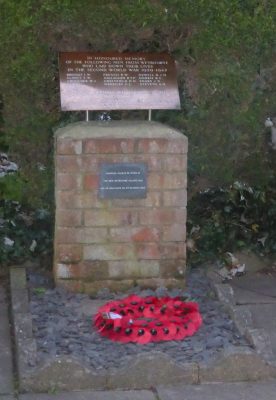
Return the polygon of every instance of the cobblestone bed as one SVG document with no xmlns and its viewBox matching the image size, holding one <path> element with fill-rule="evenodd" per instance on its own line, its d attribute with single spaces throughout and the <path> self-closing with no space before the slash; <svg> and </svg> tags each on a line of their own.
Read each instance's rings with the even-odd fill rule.
<svg viewBox="0 0 276 400">
<path fill-rule="evenodd" d="M 160 288 L 155 291 L 149 290 L 140 290 L 136 287 L 130 292 L 144 296 L 151 295 L 162 296 L 166 295 L 175 296 L 186 296 L 190 299 L 198 302 L 203 319 L 203 325 L 195 335 L 182 341 L 151 343 L 145 345 L 116 343 L 100 336 L 92 326 L 92 315 L 80 312 L 83 308 L 83 304 L 89 305 L 90 298 L 86 295 L 69 293 L 61 289 L 40 289 L 32 287 L 36 283 L 36 277 L 31 274 L 29 275 L 30 289 L 30 306 L 33 319 L 34 335 L 36 339 L 38 348 L 38 363 L 52 356 L 69 355 L 78 359 L 85 365 L 98 369 L 104 369 L 122 367 L 128 357 L 145 352 L 158 351 L 166 354 L 179 363 L 192 362 L 208 362 L 229 346 L 248 346 L 247 342 L 238 333 L 232 321 L 224 311 L 222 306 L 216 298 L 207 279 L 203 270 L 197 269 L 190 273 L 187 280 L 187 291 L 175 289 L 168 291 L 164 288 Z M 108 291 L 102 291 L 98 296 L 98 300 L 107 301 L 113 298 L 123 298 L 126 294 L 111 295 Z"/>
</svg>

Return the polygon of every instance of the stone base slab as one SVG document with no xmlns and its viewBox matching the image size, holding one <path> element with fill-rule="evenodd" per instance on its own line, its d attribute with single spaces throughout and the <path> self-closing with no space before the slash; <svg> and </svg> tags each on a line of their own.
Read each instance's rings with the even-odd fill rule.
<svg viewBox="0 0 276 400">
<path fill-rule="evenodd" d="M 243 349 L 229 349 L 220 354 L 218 358 L 207 364 L 199 363 L 177 363 L 168 356 L 157 351 L 131 357 L 124 367 L 106 370 L 99 370 L 84 366 L 79 360 L 64 356 L 50 358 L 42 364 L 37 365 L 36 342 L 32 334 L 31 325 L 31 315 L 28 310 L 19 310 L 15 301 L 12 305 L 12 313 L 15 332 L 15 338 L 20 391 L 49 392 L 57 390 L 90 390 L 131 389 L 147 389 L 160 385 L 166 385 L 179 383 L 196 384 L 203 382 L 226 382 L 267 380 L 276 378 L 276 364 L 263 358 L 256 350 L 247 348 Z M 11 297 L 18 299 L 18 294 L 14 295 L 19 289 L 21 294 L 25 291 L 23 298 L 27 297 L 26 269 L 20 268 L 11 268 L 11 282 L 15 282 L 15 276 L 20 275 L 20 286 L 11 285 Z M 96 300 L 96 309 L 98 304 Z"/>
</svg>

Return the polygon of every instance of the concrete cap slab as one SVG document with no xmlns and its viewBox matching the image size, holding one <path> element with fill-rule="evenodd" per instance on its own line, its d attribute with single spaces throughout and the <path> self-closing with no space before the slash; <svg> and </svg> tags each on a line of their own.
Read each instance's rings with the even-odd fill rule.
<svg viewBox="0 0 276 400">
<path fill-rule="evenodd" d="M 24 394 L 19 396 L 19 400 L 56 400 L 54 399 L 63 400 L 117 400 L 156 400 L 155 395 L 150 391 L 142 390 L 138 391 L 134 391 L 85 391 L 79 392 L 63 393 L 59 392 L 53 395 L 47 394 Z"/>
</svg>

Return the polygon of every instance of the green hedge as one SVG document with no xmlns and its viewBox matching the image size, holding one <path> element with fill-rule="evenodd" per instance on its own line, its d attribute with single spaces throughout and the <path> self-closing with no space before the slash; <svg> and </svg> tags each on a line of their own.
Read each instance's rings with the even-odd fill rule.
<svg viewBox="0 0 276 400">
<path fill-rule="evenodd" d="M 89 50 L 94 51 L 116 50 L 125 52 L 130 51 L 170 52 L 178 62 L 179 82 L 182 104 L 182 111 L 155 111 L 152 117 L 178 128 L 190 138 L 189 163 L 190 184 L 202 177 L 212 184 L 229 183 L 239 178 L 252 184 L 268 186 L 275 166 L 263 123 L 266 116 L 272 115 L 276 108 L 275 87 L 276 83 L 275 30 L 276 1 L 272 0 L 261 1 L 253 0 L 150 0 L 116 0 L 111 1 L 85 0 L 0 0 L 1 14 L 0 27 L 0 92 L 3 104 L 0 126 L 2 134 L 0 145 L 8 149 L 13 159 L 19 163 L 24 190 L 24 201 L 34 206 L 42 206 L 52 198 L 52 137 L 54 128 L 71 120 L 82 118 L 80 114 L 61 113 L 59 103 L 58 70 L 57 60 L 59 51 Z M 116 113 L 117 117 L 132 118 L 132 112 Z"/>
</svg>

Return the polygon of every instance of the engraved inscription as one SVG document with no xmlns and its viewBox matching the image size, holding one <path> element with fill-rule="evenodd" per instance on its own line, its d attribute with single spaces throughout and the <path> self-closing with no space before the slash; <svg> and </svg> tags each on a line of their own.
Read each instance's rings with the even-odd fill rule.
<svg viewBox="0 0 276 400">
<path fill-rule="evenodd" d="M 167 54 L 135 53 L 108 53 L 66 52 L 59 55 L 60 70 L 61 110 L 80 110 L 139 109 L 166 109 L 180 108 L 179 96 L 176 78 L 175 64 L 171 57 Z"/>
<path fill-rule="evenodd" d="M 100 172 L 99 195 L 100 198 L 145 198 L 147 191 L 147 165 L 143 163 L 106 163 L 101 166 Z"/>
</svg>

